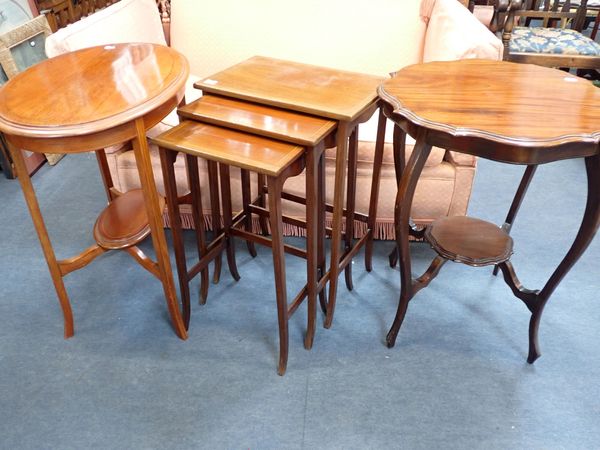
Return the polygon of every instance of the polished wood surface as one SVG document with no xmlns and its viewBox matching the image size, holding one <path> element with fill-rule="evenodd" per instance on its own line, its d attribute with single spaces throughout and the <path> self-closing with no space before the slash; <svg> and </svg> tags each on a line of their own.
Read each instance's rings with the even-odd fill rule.
<svg viewBox="0 0 600 450">
<path fill-rule="evenodd" d="M 61 55 L 34 66 L 10 80 L 0 91 L 0 130 L 7 133 L 31 137 L 59 137 L 85 135 L 112 128 L 127 123 L 152 111 L 179 93 L 189 73 L 188 63 L 181 54 L 166 47 L 149 44 L 116 44 L 85 49 Z"/>
<path fill-rule="evenodd" d="M 150 260 L 135 244 L 140 235 L 129 235 L 130 245 L 122 249 L 160 280 L 174 330 L 181 339 L 187 338 L 187 331 L 179 308 L 162 221 L 163 203 L 157 191 L 145 131 L 166 116 L 183 98 L 188 71 L 188 64 L 181 54 L 169 48 L 150 44 L 120 44 L 81 50 L 41 62 L 11 79 L 0 91 L 0 130 L 5 134 L 18 176 L 55 288 L 63 312 L 65 337 L 74 336 L 74 324 L 70 301 L 62 278 L 68 273 L 85 266 L 107 249 L 96 244 L 73 257 L 60 261 L 56 258 L 32 184 L 27 172 L 21 149 L 26 149 L 38 153 L 74 153 L 94 150 L 127 141 L 132 143 L 143 195 L 143 203 L 157 261 Z M 119 236 L 113 228 L 119 221 L 112 221 L 115 211 L 111 209 L 99 222 L 103 230 L 96 234 L 108 247 L 112 246 L 111 239 Z M 120 197 L 107 179 L 108 173 L 102 173 L 109 202 Z M 139 215 L 135 224 L 117 224 L 121 231 L 127 231 L 127 227 L 143 229 Z M 97 155 L 101 170 L 106 169 L 102 155 Z"/>
<path fill-rule="evenodd" d="M 445 132 L 457 137 L 478 137 L 491 141 L 527 147 L 548 147 L 571 142 L 589 142 L 598 143 L 600 139 L 600 91 L 588 81 L 557 70 L 532 65 L 482 60 L 462 60 L 449 62 L 436 62 L 410 66 L 399 71 L 395 77 L 384 82 L 378 89 L 381 98 L 392 106 L 395 113 L 408 119 L 417 125 Z"/>
<path fill-rule="evenodd" d="M 264 136 L 302 145 L 313 146 L 319 143 L 334 130 L 337 124 L 335 121 L 266 106 L 230 98 L 204 94 L 201 98 L 178 109 L 178 114 L 182 117 Z"/>
<path fill-rule="evenodd" d="M 239 131 L 234 123 L 223 122 L 226 128 L 200 122 L 204 115 L 191 115 L 198 120 L 185 120 L 176 127 L 151 140 L 159 146 L 167 197 L 168 209 L 172 223 L 173 241 L 184 308 L 184 321 L 189 322 L 190 300 L 189 283 L 197 273 L 203 273 L 201 285 L 201 303 L 206 302 L 207 276 L 206 265 L 225 249 L 230 272 L 236 281 L 240 278 L 235 257 L 234 236 L 246 239 L 252 257 L 256 255 L 254 242 L 272 248 L 279 335 L 279 352 L 278 375 L 286 374 L 289 344 L 288 322 L 290 317 L 307 297 L 308 316 L 305 346 L 309 350 L 313 343 L 316 326 L 316 298 L 323 289 L 326 278 L 319 276 L 320 263 L 319 256 L 323 249 L 324 234 L 317 236 L 319 212 L 319 201 L 324 197 L 319 191 L 319 174 L 322 170 L 324 147 L 323 136 L 317 146 L 307 148 Z M 306 166 L 306 208 L 307 250 L 284 244 L 282 229 L 284 219 L 281 208 L 284 184 L 287 178 L 300 174 Z M 189 186 L 193 197 L 192 208 L 196 229 L 198 261 L 189 271 L 181 231 L 181 222 L 177 215 L 178 205 L 174 167 L 178 151 L 186 153 Z M 211 200 L 221 191 L 223 211 L 223 228 L 215 233 L 216 237 L 208 245 L 202 229 L 200 182 L 197 169 L 197 156 L 207 161 L 209 173 L 214 173 L 218 164 L 219 183 L 214 177 L 209 185 Z M 307 283 L 288 305 L 286 285 L 285 251 L 307 259 Z M 234 216 L 232 209 L 231 193 L 230 166 L 241 168 L 242 196 L 242 210 Z M 262 175 L 261 192 L 265 187 L 268 194 L 268 210 L 264 206 L 264 198 L 262 194 L 252 201 L 248 170 Z M 270 221 L 271 239 L 251 232 L 252 213 Z M 290 114 L 290 124 L 280 117 L 276 129 L 294 128 L 297 114 Z M 261 108 L 264 118 L 278 117 L 279 111 L 269 112 L 267 108 Z M 205 111 L 222 119 L 218 108 L 204 106 Z M 329 134 L 335 124 L 315 118 L 321 129 L 324 122 Z M 238 118 L 236 111 L 227 111 L 226 117 Z M 262 121 L 251 121 L 255 127 Z M 255 119 L 257 114 L 255 110 L 251 116 Z M 239 115 L 246 116 L 243 110 Z"/>
<path fill-rule="evenodd" d="M 503 229 L 491 223 L 476 218 L 461 216 L 451 216 L 438 219 L 428 226 L 425 232 L 425 238 L 432 246 L 435 251 L 446 259 L 474 266 L 494 265 L 509 259 L 512 253 L 513 245 L 513 240 Z"/>
<path fill-rule="evenodd" d="M 599 91 L 588 82 L 558 70 L 506 62 L 463 60 L 444 63 L 432 63 L 410 66 L 398 72 L 396 78 L 383 84 L 379 90 L 382 99 L 384 114 L 417 140 L 410 158 L 402 169 L 395 209 L 395 220 L 401 284 L 397 312 L 386 339 L 388 347 L 393 347 L 411 299 L 434 279 L 448 258 L 474 265 L 497 263 L 514 295 L 525 304 L 530 313 L 528 362 L 533 363 L 541 354 L 538 338 L 538 332 L 544 308 L 555 289 L 588 247 L 600 225 L 600 149 L 598 142 L 600 131 Z M 505 225 L 501 228 L 472 219 L 447 218 L 433 224 L 426 232 L 438 255 L 420 278 L 412 278 L 409 238 L 413 232 L 410 226 L 410 212 L 417 182 L 433 144 L 487 158 L 528 166 Z M 527 289 L 520 282 L 509 259 L 512 243 L 508 232 L 537 164 L 568 158 L 584 158 L 587 180 L 587 201 L 581 224 L 571 247 L 541 289 Z M 462 237 L 461 232 L 475 234 Z"/>
<path fill-rule="evenodd" d="M 150 230 L 142 189 L 136 189 L 127 192 L 113 200 L 102 212 L 98 217 L 94 227 L 94 238 L 99 245 L 106 249 L 122 249 L 136 244 L 141 241 L 150 234 Z M 165 205 L 164 198 L 159 198 L 159 209 L 163 210 Z"/>
<path fill-rule="evenodd" d="M 277 176 L 293 161 L 299 158 L 304 152 L 303 147 L 248 134 L 207 124 L 203 124 L 191 121 L 185 121 L 152 140 L 158 146 L 185 153 L 268 175 Z"/>
<path fill-rule="evenodd" d="M 370 75 L 333 69 L 264 57 L 256 56 L 194 84 L 204 92 L 239 99 L 336 120 L 338 122 L 335 136 L 336 160 L 333 200 L 330 267 L 327 275 L 329 279 L 329 302 L 321 301 L 322 308 L 326 313 L 325 328 L 331 327 L 336 301 L 338 277 L 341 270 L 345 270 L 347 288 L 352 289 L 350 264 L 353 256 L 365 242 L 369 248 L 373 237 L 373 229 L 369 228 L 364 238 L 349 247 L 347 238 L 343 250 L 341 245 L 344 219 L 344 203 L 346 199 L 352 200 L 352 195 L 347 196 L 345 190 L 353 185 L 353 170 L 346 185 L 348 149 L 348 140 L 359 124 L 368 120 L 379 106 L 375 90 L 382 78 Z M 376 163 L 374 167 L 372 192 L 377 192 L 381 165 Z M 365 254 L 367 270 L 371 268 L 370 259 L 371 252 L 367 250 Z M 370 207 L 371 223 L 375 223 L 376 207 Z M 352 229 L 350 213 L 345 219 L 346 229 Z M 376 155 L 382 155 L 381 151 L 375 151 Z M 385 120 L 379 126 L 385 126 Z"/>
<path fill-rule="evenodd" d="M 383 78 L 369 75 L 333 69 L 264 57 L 256 56 L 196 83 L 196 87 L 207 93 L 222 94 L 228 96 L 315 115 L 332 119 L 350 121 L 356 118 L 369 105 L 377 98 L 376 89 Z"/>
</svg>

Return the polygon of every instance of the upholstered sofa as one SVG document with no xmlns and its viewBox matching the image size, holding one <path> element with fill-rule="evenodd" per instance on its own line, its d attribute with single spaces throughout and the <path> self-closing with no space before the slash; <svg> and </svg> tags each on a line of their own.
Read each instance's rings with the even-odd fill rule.
<svg viewBox="0 0 600 450">
<path fill-rule="evenodd" d="M 501 59 L 502 43 L 457 0 L 374 0 L 350 4 L 345 0 L 254 0 L 250 2 L 223 0 L 200 3 L 196 0 L 171 0 L 170 45 L 184 54 L 189 59 L 192 75 L 186 97 L 189 102 L 201 94 L 191 86 L 193 81 L 210 75 L 254 55 L 261 55 L 384 76 L 407 65 L 426 61 L 477 58 Z M 123 0 L 48 37 L 46 49 L 49 57 L 88 46 L 131 41 L 166 43 L 160 16 L 154 0 Z M 417 224 L 425 224 L 440 216 L 465 214 L 470 196 L 476 163 L 473 157 L 435 148 L 427 163 L 417 188 L 412 214 Z M 385 152 L 381 183 L 376 237 L 383 239 L 393 238 L 394 201 L 397 190 L 391 149 L 389 145 Z M 376 124 L 373 119 L 359 128 L 359 155 L 357 189 L 357 210 L 366 212 L 369 195 Z M 128 144 L 107 149 L 108 162 L 116 189 L 126 191 L 140 186 L 133 154 Z M 178 188 L 182 194 L 187 188 L 182 159 L 175 164 Z M 163 189 L 160 165 L 156 149 L 152 149 L 152 160 L 159 191 Z M 334 154 L 331 150 L 327 163 L 328 197 L 332 194 Z M 174 112 L 148 134 L 155 135 L 178 121 Z M 289 180 L 285 189 L 302 192 L 304 184 L 303 175 Z M 284 212 L 295 217 L 304 215 L 300 207 L 288 203 Z M 182 210 L 184 225 L 191 226 L 190 213 Z M 285 230 L 288 235 L 300 231 L 290 226 Z M 387 141 L 391 143 L 392 127 L 388 126 Z M 364 232 L 358 223 L 355 228 L 357 236 Z M 234 183 L 234 195 L 239 197 L 238 183 Z M 413 149 L 409 142 L 407 153 Z M 207 198 L 203 205 L 211 205 Z"/>
</svg>

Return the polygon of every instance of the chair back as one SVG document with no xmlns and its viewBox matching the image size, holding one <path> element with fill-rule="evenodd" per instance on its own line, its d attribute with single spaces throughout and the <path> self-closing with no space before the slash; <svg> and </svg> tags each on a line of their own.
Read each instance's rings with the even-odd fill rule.
<svg viewBox="0 0 600 450">
<path fill-rule="evenodd" d="M 499 6 L 492 21 L 496 28 L 511 32 L 516 20 L 520 26 L 540 26 L 545 28 L 549 27 L 570 28 L 579 32 L 582 31 L 586 21 L 587 5 L 588 0 L 573 1 L 569 0 L 498 0 Z M 500 22 L 503 26 L 497 27 Z"/>
</svg>

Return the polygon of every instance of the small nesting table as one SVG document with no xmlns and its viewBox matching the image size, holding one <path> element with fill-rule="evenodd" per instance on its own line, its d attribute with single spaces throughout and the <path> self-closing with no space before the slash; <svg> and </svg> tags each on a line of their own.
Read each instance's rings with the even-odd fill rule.
<svg viewBox="0 0 600 450">
<path fill-rule="evenodd" d="M 89 264 L 94 258 L 108 250 L 123 249 L 161 281 L 172 323 L 178 336 L 185 340 L 187 333 L 178 304 L 162 221 L 163 202 L 156 190 L 145 131 L 157 123 L 178 105 L 183 96 L 189 70 L 187 62 L 181 54 L 167 47 L 149 44 L 120 44 L 85 49 L 46 60 L 11 79 L 0 91 L 0 129 L 6 136 L 19 180 L 37 232 L 63 312 L 65 337 L 73 336 L 74 330 L 71 306 L 63 281 L 64 276 Z M 96 150 L 110 205 L 100 214 L 94 229 L 95 244 L 73 258 L 57 260 L 29 177 L 26 170 L 20 149 L 48 153 L 77 153 Z M 132 141 L 142 190 L 133 190 L 121 195 L 112 186 L 105 157 L 102 149 L 126 141 Z M 136 245 L 150 233 L 157 260 L 152 262 Z"/>
<path fill-rule="evenodd" d="M 185 120 L 175 127 L 152 140 L 158 145 L 163 165 L 169 210 L 175 225 L 173 229 L 175 250 L 180 284 L 184 297 L 185 310 L 189 310 L 189 281 L 225 248 L 230 271 L 235 279 L 239 279 L 232 240 L 233 236 L 241 237 L 251 244 L 255 242 L 272 247 L 280 347 L 278 373 L 282 376 L 286 371 L 288 355 L 288 319 L 308 297 L 308 315 L 305 348 L 311 349 L 315 332 L 316 298 L 323 285 L 318 283 L 318 255 L 323 255 L 323 234 L 317 237 L 318 217 L 322 222 L 323 211 L 319 212 L 321 194 L 319 189 L 325 139 L 335 127 L 335 122 L 241 102 L 205 96 L 180 111 L 180 115 L 188 114 L 197 119 L 203 117 L 212 123 L 223 118 L 224 109 L 230 119 L 245 117 L 249 119 L 244 127 L 241 121 L 233 120 L 222 127 L 197 120 Z M 281 209 L 282 189 L 287 178 L 298 175 L 306 168 L 307 211 L 307 247 L 306 251 L 284 244 L 282 230 L 283 218 Z M 176 217 L 177 205 L 173 165 L 178 152 L 185 153 L 192 198 L 192 208 L 198 243 L 199 262 L 187 272 L 185 253 L 180 236 L 182 227 Z M 206 159 L 209 172 L 216 172 L 218 164 L 223 210 L 223 229 L 216 232 L 213 240 L 207 247 L 202 229 L 202 207 L 196 158 Z M 307 258 L 307 284 L 288 306 L 284 251 Z M 260 196 L 254 201 L 250 200 L 249 170 L 265 178 L 268 192 L 268 210 L 256 204 Z M 230 166 L 241 169 L 243 210 L 234 217 L 231 204 Z M 252 233 L 249 222 L 252 212 L 270 221 L 271 239 Z M 287 143 L 264 137 L 259 134 L 282 132 L 281 127 L 293 129 L 295 140 L 303 141 L 303 145 Z M 210 184 L 211 203 L 218 204 L 218 186 Z M 233 127 L 250 128 L 243 132 Z M 270 122 L 270 127 L 258 126 Z M 256 254 L 252 245 L 251 253 Z"/>
<path fill-rule="evenodd" d="M 600 91 L 587 81 L 557 70 L 531 65 L 479 60 L 447 61 L 410 66 L 398 72 L 395 78 L 385 81 L 377 90 L 384 103 L 384 113 L 406 132 L 416 139 L 414 150 L 402 173 L 396 204 L 395 224 L 400 263 L 401 289 L 397 313 L 387 337 L 387 345 L 393 348 L 410 300 L 421 289 L 427 286 L 448 259 L 474 266 L 498 265 L 508 286 L 530 311 L 528 363 L 532 363 L 541 355 L 538 339 L 538 331 L 543 309 L 556 287 L 583 253 L 595 235 L 600 222 Z M 425 232 L 425 237 L 438 254 L 426 272 L 417 279 L 412 279 L 409 240 L 410 208 L 418 179 L 432 146 L 448 148 L 505 163 L 535 165 L 571 158 L 585 158 L 588 185 L 586 209 L 578 232 L 569 251 L 541 290 L 529 290 L 522 286 L 509 259 L 513 244 L 507 229 L 473 218 L 465 217 L 449 217 L 433 222 Z"/>
</svg>

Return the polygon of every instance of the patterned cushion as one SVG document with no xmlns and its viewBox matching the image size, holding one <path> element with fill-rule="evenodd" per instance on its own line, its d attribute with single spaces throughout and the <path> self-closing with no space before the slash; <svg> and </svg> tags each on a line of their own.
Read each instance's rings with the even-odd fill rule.
<svg viewBox="0 0 600 450">
<path fill-rule="evenodd" d="M 580 33 L 570 29 L 531 27 L 514 27 L 509 45 L 510 52 L 527 53 L 557 54 L 574 55 L 600 56 L 600 44 L 584 36 Z"/>
</svg>

